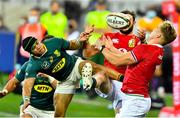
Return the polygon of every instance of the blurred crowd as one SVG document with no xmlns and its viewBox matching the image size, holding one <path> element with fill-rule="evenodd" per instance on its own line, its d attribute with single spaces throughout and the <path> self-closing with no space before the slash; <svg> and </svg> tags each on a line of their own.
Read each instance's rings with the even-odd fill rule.
<svg viewBox="0 0 180 118">
<path fill-rule="evenodd" d="M 86 9 L 81 7 L 80 1 L 68 1 L 64 0 L 62 5 L 58 0 L 52 0 L 49 5 L 49 10 L 45 10 L 35 6 L 29 10 L 27 14 L 19 19 L 21 23 L 17 30 L 16 35 L 17 33 L 16 40 L 16 66 L 14 67 L 19 67 L 28 60 L 29 56 L 21 47 L 21 43 L 24 38 L 30 36 L 34 36 L 42 42 L 45 36 L 50 35 L 63 38 L 66 40 L 72 40 L 77 38 L 84 27 L 90 25 L 95 25 L 95 30 L 91 37 L 90 36 L 89 43 L 91 44 L 95 43 L 102 33 L 114 30 L 107 26 L 106 21 L 106 17 L 111 11 L 111 7 L 109 6 L 107 1 L 103 0 L 91 0 L 88 5 Z M 159 98 L 163 98 L 166 91 L 167 92 L 172 92 L 172 49 L 171 45 L 164 46 L 165 51 L 165 55 L 163 59 L 163 64 L 157 67 L 154 77 L 151 83 L 151 93 L 153 99 L 162 101 L 162 105 L 164 105 L 163 99 L 156 99 Z M 148 41 L 148 34 L 164 20 L 169 17 L 162 14 L 161 4 L 156 4 L 145 7 L 147 9 L 143 11 L 139 9 L 135 11 L 137 16 L 136 19 L 136 26 L 134 31 L 136 34 L 136 28 L 140 28 L 145 30 L 147 34 L 145 35 Z M 101 53 L 88 58 L 89 59 L 99 64 L 103 64 L 104 58 Z M 4 23 L 3 18 L 4 17 L 0 16 L 0 32 L 10 32 L 9 28 Z M 82 49 L 77 51 L 68 51 L 69 54 L 72 55 L 74 54 L 82 57 Z M 180 2 L 177 0 L 176 7 L 177 11 L 180 17 Z M 97 50 L 92 50 L 86 46 L 87 53 L 93 53 Z M 179 19 L 179 25 L 180 23 L 180 18 Z"/>
</svg>

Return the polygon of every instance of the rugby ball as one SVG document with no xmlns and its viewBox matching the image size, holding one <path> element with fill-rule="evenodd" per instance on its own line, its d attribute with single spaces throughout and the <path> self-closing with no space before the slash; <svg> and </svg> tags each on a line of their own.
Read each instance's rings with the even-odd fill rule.
<svg viewBox="0 0 180 118">
<path fill-rule="evenodd" d="M 125 15 L 127 14 L 119 13 L 117 13 L 113 12 L 115 13 L 111 13 L 106 17 L 106 21 L 108 25 L 109 26 L 115 29 L 121 29 L 126 28 L 130 26 L 130 20 L 129 16 Z"/>
</svg>

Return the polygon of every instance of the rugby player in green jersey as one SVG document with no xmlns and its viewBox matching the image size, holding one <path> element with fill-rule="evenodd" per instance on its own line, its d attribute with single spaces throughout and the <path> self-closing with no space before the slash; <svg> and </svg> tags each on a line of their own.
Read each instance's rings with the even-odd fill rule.
<svg viewBox="0 0 180 118">
<path fill-rule="evenodd" d="M 100 65 L 98 65 L 90 61 L 86 61 L 72 55 L 72 56 L 68 55 L 65 50 L 75 50 L 80 48 L 81 47 L 80 42 L 83 42 L 87 40 L 90 36 L 93 31 L 93 26 L 88 28 L 87 29 L 86 27 L 85 32 L 81 33 L 79 39 L 77 40 L 73 40 L 69 42 L 61 38 L 57 38 L 55 37 L 48 39 L 41 43 L 34 37 L 28 37 L 24 39 L 22 44 L 24 49 L 31 54 L 31 56 L 28 65 L 26 69 L 26 73 L 25 75 L 26 77 L 23 88 L 23 94 L 24 98 L 29 99 L 31 94 L 31 89 L 35 80 L 36 75 L 40 72 L 45 73 L 55 78 L 60 82 L 57 86 L 54 97 L 55 113 L 55 117 L 64 117 L 65 115 L 66 110 L 72 98 L 75 91 L 75 89 L 79 87 L 79 81 L 81 78 L 81 74 L 82 74 L 83 84 L 84 87 L 87 87 L 84 89 L 90 89 L 91 87 L 92 86 L 87 86 L 88 81 L 95 80 L 93 79 L 88 79 L 88 77 L 91 77 L 91 74 L 96 71 L 102 70 L 106 73 L 112 78 L 117 78 L 119 77 L 119 73 L 112 70 L 113 69 L 106 68 Z M 91 64 L 93 68 L 93 72 L 88 72 L 82 71 L 83 66 L 88 67 L 86 64 L 87 62 Z M 31 102 L 27 100 L 24 104 L 23 108 L 24 110 L 27 106 Z"/>
<path fill-rule="evenodd" d="M 54 112 L 53 97 L 55 89 L 58 81 L 51 77 L 45 78 L 41 76 L 36 76 L 36 79 L 33 86 L 31 96 L 30 102 L 31 104 L 24 110 L 24 114 L 20 108 L 20 117 L 44 117 L 53 118 L 54 116 Z M 25 75 L 25 71 L 28 64 L 28 62 L 27 62 L 25 63 L 24 63 L 20 70 L 16 73 L 15 77 L 8 81 L 8 83 L 7 83 L 2 91 L 0 91 L 0 98 L 2 98 L 15 89 L 17 85 L 24 81 Z M 27 98 L 23 99 L 26 100 L 26 99 Z M 19 107 L 22 108 L 22 107 L 23 106 Z M 22 103 L 21 106 L 23 103 L 22 101 Z"/>
</svg>

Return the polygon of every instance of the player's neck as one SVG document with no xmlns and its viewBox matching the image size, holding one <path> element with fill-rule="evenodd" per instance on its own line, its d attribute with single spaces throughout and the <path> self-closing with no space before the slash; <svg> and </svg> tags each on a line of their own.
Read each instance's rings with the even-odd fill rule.
<svg viewBox="0 0 180 118">
<path fill-rule="evenodd" d="M 161 45 L 161 44 L 158 39 L 151 39 L 153 40 L 149 40 L 148 43 L 149 45 L 153 45 L 156 44 Z"/>
</svg>

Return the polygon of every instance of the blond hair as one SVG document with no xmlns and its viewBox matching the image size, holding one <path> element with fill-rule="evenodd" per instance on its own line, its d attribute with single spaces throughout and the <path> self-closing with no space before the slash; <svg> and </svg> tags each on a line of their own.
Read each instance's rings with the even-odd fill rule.
<svg viewBox="0 0 180 118">
<path fill-rule="evenodd" d="M 170 43 L 176 39 L 177 35 L 176 31 L 174 27 L 170 21 L 164 21 L 161 25 L 161 27 L 160 28 L 163 35 L 164 45 L 168 44 L 169 43 Z"/>
</svg>

